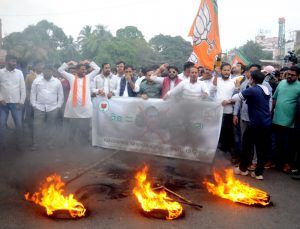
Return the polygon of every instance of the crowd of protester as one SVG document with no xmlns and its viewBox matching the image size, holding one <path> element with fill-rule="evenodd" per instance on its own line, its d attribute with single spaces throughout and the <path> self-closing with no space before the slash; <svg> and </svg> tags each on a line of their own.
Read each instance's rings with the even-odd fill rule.
<svg viewBox="0 0 300 229">
<path fill-rule="evenodd" d="M 166 64 L 144 68 L 138 70 L 122 61 L 116 63 L 116 69 L 112 70 L 109 63 L 103 63 L 100 68 L 96 63 L 85 60 L 80 62 L 71 61 L 63 64 L 58 68 L 50 67 L 41 62 L 36 62 L 31 70 L 24 77 L 22 71 L 17 69 L 17 58 L 7 54 L 5 67 L 0 70 L 0 146 L 1 152 L 7 150 L 7 122 L 10 113 L 15 127 L 15 141 L 17 150 L 22 150 L 22 130 L 26 122 L 32 142 L 30 150 L 38 150 L 39 146 L 54 148 L 53 140 L 62 126 L 67 127 L 69 138 L 63 142 L 72 142 L 73 137 L 78 135 L 81 140 L 80 144 L 90 144 L 91 120 L 93 113 L 92 100 L 96 97 L 105 97 L 109 100 L 113 97 L 139 97 L 144 100 L 151 99 L 170 99 L 174 98 L 215 100 L 223 106 L 223 117 L 219 143 L 219 149 L 229 156 L 234 168 L 235 173 L 241 175 L 250 175 L 259 180 L 264 179 L 263 175 L 264 169 L 275 168 L 292 175 L 294 179 L 300 179 L 300 152 L 296 142 L 300 135 L 300 67 L 293 66 L 276 69 L 272 66 L 262 66 L 255 64 L 245 66 L 239 62 L 234 66 L 224 63 L 212 70 L 197 66 L 190 62 L 185 63 L 181 74 L 176 66 L 170 66 Z"/>
</svg>

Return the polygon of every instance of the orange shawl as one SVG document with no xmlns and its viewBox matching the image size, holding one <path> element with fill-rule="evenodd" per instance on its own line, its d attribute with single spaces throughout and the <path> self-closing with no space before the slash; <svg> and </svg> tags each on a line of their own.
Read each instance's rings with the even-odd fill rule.
<svg viewBox="0 0 300 229">
<path fill-rule="evenodd" d="M 75 107 L 77 106 L 78 95 L 77 91 L 78 89 L 78 76 L 75 76 L 75 78 L 73 86 L 73 93 L 72 102 L 72 106 Z M 83 77 L 82 94 L 82 106 L 85 106 L 86 102 L 86 76 Z"/>
</svg>

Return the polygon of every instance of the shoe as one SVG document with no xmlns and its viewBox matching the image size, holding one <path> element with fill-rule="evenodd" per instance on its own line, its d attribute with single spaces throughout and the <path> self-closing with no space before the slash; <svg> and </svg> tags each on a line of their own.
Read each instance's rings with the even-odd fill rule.
<svg viewBox="0 0 300 229">
<path fill-rule="evenodd" d="M 241 171 L 239 167 L 234 167 L 234 169 L 233 169 L 235 174 L 238 175 L 247 176 L 249 174 L 248 170 L 244 172 L 242 171 Z"/>
<path fill-rule="evenodd" d="M 251 175 L 250 173 L 251 177 L 252 177 L 258 180 L 263 180 L 264 179 L 263 175 L 256 175 L 254 171 L 252 173 L 251 171 Z"/>
<path fill-rule="evenodd" d="M 252 165 L 248 167 L 248 170 L 253 171 L 256 169 L 256 164 L 250 164 Z"/>
</svg>

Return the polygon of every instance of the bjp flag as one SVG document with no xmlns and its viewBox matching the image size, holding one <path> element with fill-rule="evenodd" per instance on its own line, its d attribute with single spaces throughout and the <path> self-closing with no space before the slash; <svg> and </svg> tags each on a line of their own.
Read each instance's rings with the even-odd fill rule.
<svg viewBox="0 0 300 229">
<path fill-rule="evenodd" d="M 193 39 L 193 52 L 191 55 L 190 60 L 197 64 L 205 67 L 212 70 L 214 65 L 215 60 L 217 55 L 221 53 L 220 38 L 219 34 L 218 17 L 218 11 L 217 0 L 202 0 L 196 18 L 195 18 L 191 28 L 189 34 Z"/>
<path fill-rule="evenodd" d="M 231 62 L 232 67 L 233 66 L 236 66 L 238 62 L 239 63 L 240 63 L 244 65 L 245 66 L 249 64 L 250 63 L 245 56 L 240 53 L 237 53 L 233 58 Z"/>
</svg>

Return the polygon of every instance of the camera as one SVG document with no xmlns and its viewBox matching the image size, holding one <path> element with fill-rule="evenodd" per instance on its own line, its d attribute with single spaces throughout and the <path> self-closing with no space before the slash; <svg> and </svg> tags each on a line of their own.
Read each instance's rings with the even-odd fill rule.
<svg viewBox="0 0 300 229">
<path fill-rule="evenodd" d="M 284 59 L 285 62 L 292 62 L 293 64 L 297 64 L 298 62 L 297 55 L 296 57 L 295 50 L 291 51 L 288 51 L 288 55 L 285 56 Z"/>
</svg>

